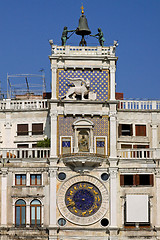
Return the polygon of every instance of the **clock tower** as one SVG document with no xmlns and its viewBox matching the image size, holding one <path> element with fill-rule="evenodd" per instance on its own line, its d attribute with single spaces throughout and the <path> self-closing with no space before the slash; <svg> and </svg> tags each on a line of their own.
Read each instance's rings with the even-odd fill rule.
<svg viewBox="0 0 160 240">
<path fill-rule="evenodd" d="M 57 239 L 65 240 L 72 239 L 92 239 L 96 240 L 101 239 L 115 239 L 117 227 L 117 171 L 116 164 L 117 160 L 116 145 L 116 110 L 117 102 L 115 99 L 115 80 L 116 64 L 117 58 L 115 54 L 117 42 L 108 47 L 103 46 L 103 35 L 101 39 L 100 33 L 101 29 L 97 35 L 101 46 L 86 46 L 84 36 L 90 34 L 90 31 L 87 24 L 87 34 L 84 34 L 83 23 L 87 21 L 82 8 L 82 14 L 79 21 L 79 26 L 75 31 L 78 35 L 82 35 L 81 46 L 72 46 L 66 45 L 65 33 L 62 34 L 63 42 L 62 46 L 58 46 L 50 39 L 51 51 L 50 60 L 51 64 L 52 80 L 52 97 L 50 103 L 51 131 L 51 151 L 49 172 L 50 176 L 50 191 L 49 216 L 50 214 L 49 234 L 50 240 Z M 68 31 L 66 26 L 63 31 Z"/>
</svg>

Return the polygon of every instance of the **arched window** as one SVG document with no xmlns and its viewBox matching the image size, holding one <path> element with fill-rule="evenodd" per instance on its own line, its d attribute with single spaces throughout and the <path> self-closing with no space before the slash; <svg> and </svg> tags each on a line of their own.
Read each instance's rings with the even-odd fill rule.
<svg viewBox="0 0 160 240">
<path fill-rule="evenodd" d="M 38 200 L 33 200 L 30 205 L 31 219 L 31 225 L 33 225 L 40 226 L 41 224 L 41 202 Z"/>
<path fill-rule="evenodd" d="M 26 224 L 26 204 L 24 200 L 21 199 L 17 201 L 15 205 L 15 225 L 18 226 L 25 226 Z"/>
</svg>

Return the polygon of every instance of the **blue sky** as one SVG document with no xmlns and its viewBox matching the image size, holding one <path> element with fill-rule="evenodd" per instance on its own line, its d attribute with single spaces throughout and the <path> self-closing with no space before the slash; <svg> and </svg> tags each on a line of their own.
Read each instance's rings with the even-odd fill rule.
<svg viewBox="0 0 160 240">
<path fill-rule="evenodd" d="M 117 65 L 116 79 L 117 85 L 117 92 L 123 92 L 126 99 L 160 99 L 160 66 L 159 62 L 160 50 L 160 0 L 103 0 L 99 1 L 95 0 L 83 0 L 84 9 L 88 22 L 89 27 L 93 34 L 97 33 L 97 28 L 101 26 L 106 40 L 105 45 L 107 46 L 112 45 L 114 40 L 118 40 L 119 44 L 117 51 L 118 60 Z M 48 57 L 50 54 L 50 46 L 48 40 L 53 39 L 54 43 L 60 45 L 61 43 L 61 34 L 64 26 L 68 26 L 69 30 L 77 28 L 79 18 L 81 14 L 81 8 L 82 1 L 78 0 L 0 0 L 0 77 L 2 89 L 6 89 L 7 83 L 7 73 L 12 74 L 21 74 L 26 73 L 39 74 L 39 69 L 44 68 L 46 78 L 47 90 L 50 89 L 51 74 L 50 73 L 50 63 Z M 79 36 L 76 35 L 69 39 L 67 44 L 72 45 L 78 45 L 80 40 Z M 97 40 L 91 37 L 86 38 L 88 45 L 94 46 L 98 44 Z"/>
</svg>

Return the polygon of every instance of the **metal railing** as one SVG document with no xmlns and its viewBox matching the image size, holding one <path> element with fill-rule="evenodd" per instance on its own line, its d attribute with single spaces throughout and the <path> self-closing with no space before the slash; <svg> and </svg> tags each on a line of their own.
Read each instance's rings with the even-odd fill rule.
<svg viewBox="0 0 160 240">
<path fill-rule="evenodd" d="M 138 100 L 140 101 L 136 100 L 120 100 L 118 105 L 118 109 L 127 110 L 160 110 L 160 101 L 156 100 L 155 101 L 147 100 Z"/>
<path fill-rule="evenodd" d="M 25 148 L 8 149 L 8 148 L 6 149 L 0 149 L 0 159 L 17 159 L 28 158 L 26 159 L 33 158 L 49 158 L 50 156 L 50 148 L 31 148 L 33 149 Z"/>
</svg>

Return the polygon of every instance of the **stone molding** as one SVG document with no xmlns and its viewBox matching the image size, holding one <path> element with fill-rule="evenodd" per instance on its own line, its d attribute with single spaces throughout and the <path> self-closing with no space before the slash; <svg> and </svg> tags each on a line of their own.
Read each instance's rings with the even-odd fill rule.
<svg viewBox="0 0 160 240">
<path fill-rule="evenodd" d="M 6 177 L 8 173 L 8 168 L 1 168 L 0 173 L 3 177 Z"/>
<path fill-rule="evenodd" d="M 115 73 L 116 71 L 116 67 L 114 66 L 110 66 L 109 69 L 111 73 Z"/>
<path fill-rule="evenodd" d="M 110 168 L 110 176 L 112 179 L 117 178 L 118 168 Z"/>
</svg>

